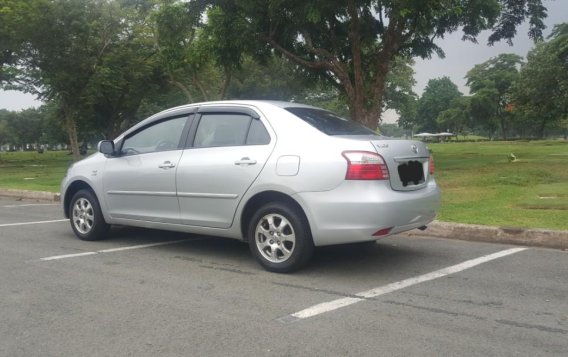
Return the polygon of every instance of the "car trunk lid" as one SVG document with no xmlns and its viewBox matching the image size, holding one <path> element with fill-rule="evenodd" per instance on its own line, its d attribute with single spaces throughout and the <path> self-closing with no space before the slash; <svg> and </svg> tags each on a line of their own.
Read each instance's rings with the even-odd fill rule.
<svg viewBox="0 0 568 357">
<path fill-rule="evenodd" d="M 382 156 L 386 163 L 389 170 L 390 178 L 390 184 L 393 190 L 402 191 L 409 191 L 422 189 L 426 186 L 430 175 L 429 169 L 430 151 L 424 143 L 419 141 L 394 139 L 381 136 L 354 136 L 342 136 L 346 138 L 365 141 L 369 141 L 373 146 L 378 154 Z"/>
<path fill-rule="evenodd" d="M 371 142 L 377 151 L 385 160 L 389 169 L 391 186 L 394 190 L 405 191 L 417 190 L 425 187 L 429 178 L 429 164 L 430 152 L 424 143 L 418 141 L 400 140 L 373 140 Z"/>
</svg>

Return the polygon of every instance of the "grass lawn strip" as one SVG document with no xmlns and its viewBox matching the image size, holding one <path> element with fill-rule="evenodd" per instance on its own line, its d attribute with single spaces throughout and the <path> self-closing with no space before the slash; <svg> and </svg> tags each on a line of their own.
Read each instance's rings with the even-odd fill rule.
<svg viewBox="0 0 568 357">
<path fill-rule="evenodd" d="M 436 178 L 443 191 L 442 209 L 438 218 L 442 221 L 487 225 L 568 230 L 568 142 L 559 140 L 555 141 L 458 143 L 428 144 L 434 154 L 437 169 Z M 508 156 L 512 152 L 517 158 L 517 162 L 509 162 Z"/>
<path fill-rule="evenodd" d="M 498 226 L 568 230 L 568 142 L 562 140 L 546 141 L 484 142 L 453 142 L 428 144 L 434 155 L 436 166 L 436 179 L 442 190 L 442 209 L 438 217 L 440 221 Z M 18 152 L 14 153 L 0 153 L 0 187 L 38 191 L 58 192 L 61 180 L 72 161 L 72 157 L 66 152 L 47 152 L 40 154 L 33 152 Z M 512 153 L 516 156 L 517 161 L 511 163 L 507 157 Z"/>
</svg>

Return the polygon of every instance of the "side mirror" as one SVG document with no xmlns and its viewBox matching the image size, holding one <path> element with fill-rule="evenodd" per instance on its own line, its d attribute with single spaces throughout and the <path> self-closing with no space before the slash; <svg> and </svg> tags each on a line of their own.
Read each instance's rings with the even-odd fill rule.
<svg viewBox="0 0 568 357">
<path fill-rule="evenodd" d="M 111 156 L 115 155 L 115 153 L 114 142 L 110 140 L 103 140 L 98 143 L 98 151 L 106 155 L 111 155 Z"/>
</svg>

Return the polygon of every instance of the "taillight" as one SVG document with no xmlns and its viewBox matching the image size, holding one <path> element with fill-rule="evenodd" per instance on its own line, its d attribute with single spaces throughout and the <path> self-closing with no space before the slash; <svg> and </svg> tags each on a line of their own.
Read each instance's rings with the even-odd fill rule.
<svg viewBox="0 0 568 357">
<path fill-rule="evenodd" d="M 433 157 L 434 156 L 430 155 L 429 160 L 429 171 L 430 175 L 434 175 L 435 170 L 435 166 Z"/>
<path fill-rule="evenodd" d="M 346 176 L 346 180 L 385 180 L 389 178 L 389 172 L 386 164 L 383 158 L 379 155 L 375 153 L 363 151 L 346 151 L 342 153 L 348 163 Z"/>
</svg>

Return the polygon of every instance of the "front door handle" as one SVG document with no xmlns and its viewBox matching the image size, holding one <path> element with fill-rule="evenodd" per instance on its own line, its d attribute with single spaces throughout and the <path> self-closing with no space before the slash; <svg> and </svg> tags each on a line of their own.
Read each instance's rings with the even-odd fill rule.
<svg viewBox="0 0 568 357">
<path fill-rule="evenodd" d="M 235 161 L 235 165 L 244 166 L 250 165 L 254 165 L 258 162 L 256 160 L 252 160 L 248 157 L 244 157 L 239 160 Z"/>
<path fill-rule="evenodd" d="M 159 168 L 164 169 L 174 168 L 175 166 L 175 164 L 174 164 L 169 161 L 165 161 L 164 163 L 158 166 Z"/>
</svg>

